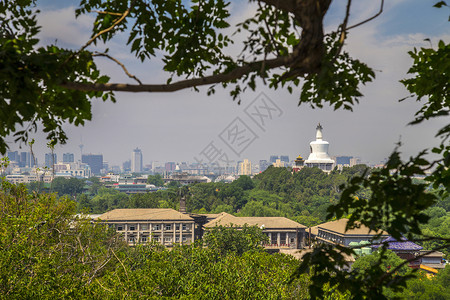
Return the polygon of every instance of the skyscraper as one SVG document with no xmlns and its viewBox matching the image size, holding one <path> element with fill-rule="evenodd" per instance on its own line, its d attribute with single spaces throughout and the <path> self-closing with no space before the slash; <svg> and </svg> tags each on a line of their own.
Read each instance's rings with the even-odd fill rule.
<svg viewBox="0 0 450 300">
<path fill-rule="evenodd" d="M 280 158 L 281 161 L 287 163 L 289 163 L 290 162 L 289 157 L 290 156 L 285 155 L 281 155 Z"/>
<path fill-rule="evenodd" d="M 46 153 L 45 156 L 45 167 L 50 168 L 50 169 L 54 166 L 52 165 L 57 163 L 57 157 L 56 153 L 53 153 L 53 157 L 52 158 L 52 153 Z"/>
<path fill-rule="evenodd" d="M 278 158 L 279 160 L 279 156 L 277 155 L 271 155 L 269 160 L 270 164 L 271 164 L 275 163 Z"/>
<path fill-rule="evenodd" d="M 239 170 L 238 175 L 246 175 L 248 176 L 252 174 L 252 168 L 251 163 L 248 159 L 244 159 L 244 161 L 239 163 Z"/>
<path fill-rule="evenodd" d="M 63 163 L 70 163 L 74 162 L 74 154 L 72 153 L 64 153 L 63 156 Z"/>
<path fill-rule="evenodd" d="M 143 170 L 143 160 L 142 151 L 138 148 L 137 148 L 133 150 L 131 160 L 131 172 L 136 173 L 141 173 Z"/>
<path fill-rule="evenodd" d="M 83 154 L 82 157 L 82 163 L 85 163 L 89 165 L 91 169 L 91 173 L 95 175 L 99 175 L 101 174 L 101 170 L 103 167 L 103 155 L 101 154 Z"/>
</svg>

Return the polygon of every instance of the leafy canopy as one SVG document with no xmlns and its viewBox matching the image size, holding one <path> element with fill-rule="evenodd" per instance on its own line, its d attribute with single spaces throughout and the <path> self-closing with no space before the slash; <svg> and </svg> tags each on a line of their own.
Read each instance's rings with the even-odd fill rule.
<svg viewBox="0 0 450 300">
<path fill-rule="evenodd" d="M 0 131 L 0 153 L 5 153 L 7 146 L 4 138 L 12 134 L 16 135 L 16 141 L 26 141 L 30 130 L 36 130 L 40 122 L 50 141 L 64 143 L 67 138 L 61 125 L 67 122 L 78 126 L 91 119 L 91 101 L 95 98 L 115 101 L 113 91 L 136 92 L 168 92 L 207 85 L 209 95 L 215 92 L 216 85 L 231 86 L 230 95 L 235 99 L 248 88 L 255 90 L 258 80 L 275 89 L 285 87 L 292 93 L 304 79 L 303 89 L 295 92 L 300 94 L 299 103 L 319 107 L 328 104 L 335 108 L 351 109 L 361 96 L 360 87 L 374 78 L 374 72 L 363 63 L 353 58 L 342 49 L 347 33 L 348 11 L 340 27 L 333 32 L 324 33 L 322 22 L 332 0 L 277 1 L 269 0 L 260 0 L 254 16 L 237 24 L 234 30 L 245 35 L 241 53 L 235 57 L 229 56 L 228 49 L 235 39 L 229 34 L 230 2 L 219 0 L 194 1 L 134 0 L 103 1 L 95 0 L 81 0 L 75 11 L 76 16 L 94 13 L 95 19 L 92 25 L 91 38 L 77 49 L 65 49 L 54 44 L 42 45 L 38 38 L 40 27 L 38 23 L 39 5 L 35 0 L 0 1 L 0 119 L 2 123 Z M 167 72 L 167 81 L 160 84 L 146 84 L 131 74 L 123 64 L 108 53 L 108 46 L 113 44 L 118 34 L 126 34 L 128 50 L 142 63 L 160 60 L 163 70 Z M 119 64 L 134 83 L 110 83 L 107 75 L 97 68 L 97 61 L 101 58 Z M 106 47 L 105 52 L 97 52 L 91 47 L 100 43 Z"/>
</svg>

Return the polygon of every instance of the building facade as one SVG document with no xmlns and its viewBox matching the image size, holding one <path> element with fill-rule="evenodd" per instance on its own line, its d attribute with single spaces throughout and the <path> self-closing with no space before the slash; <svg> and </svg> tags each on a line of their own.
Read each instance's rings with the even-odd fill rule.
<svg viewBox="0 0 450 300">
<path fill-rule="evenodd" d="M 244 161 L 239 163 L 239 171 L 238 175 L 245 175 L 250 176 L 252 173 L 252 167 L 251 163 L 248 159 L 244 159 Z"/>
<path fill-rule="evenodd" d="M 350 243 L 360 243 L 363 241 L 375 242 L 380 242 L 384 239 L 388 237 L 388 235 L 386 232 L 382 232 L 381 236 L 376 240 L 373 240 L 378 233 L 379 232 L 372 231 L 367 227 L 359 223 L 359 228 L 355 228 L 347 230 L 345 230 L 348 220 L 344 218 L 339 220 L 328 222 L 311 228 L 310 230 L 312 238 L 314 238 L 319 242 L 331 244 L 337 244 L 348 247 L 351 246 Z"/>
<path fill-rule="evenodd" d="M 45 167 L 50 169 L 54 166 L 53 165 L 57 163 L 57 157 L 56 153 L 46 153 L 45 156 Z"/>
<path fill-rule="evenodd" d="M 264 244 L 264 247 L 270 249 L 270 248 L 281 249 L 283 248 L 298 249 L 304 248 L 305 226 L 289 219 L 282 217 L 237 217 L 223 212 L 204 225 L 205 230 L 219 226 L 231 226 L 236 227 L 237 231 L 245 225 L 252 226 L 257 226 L 262 229 L 263 233 L 268 236 L 268 243 Z"/>
<path fill-rule="evenodd" d="M 63 163 L 73 163 L 74 161 L 74 154 L 72 153 L 63 153 Z"/>
<path fill-rule="evenodd" d="M 89 165 L 92 174 L 95 175 L 100 175 L 103 167 L 103 155 L 99 154 L 83 154 L 82 157 L 82 163 Z"/>
<path fill-rule="evenodd" d="M 137 148 L 133 150 L 131 160 L 131 172 L 136 173 L 141 173 L 143 170 L 143 160 L 142 151 L 138 148 Z"/>
<path fill-rule="evenodd" d="M 193 218 L 186 214 L 184 214 L 172 209 L 116 209 L 99 216 L 98 220 L 107 224 L 123 236 L 126 242 L 131 245 L 139 243 L 147 243 L 152 241 L 157 242 L 167 247 L 171 247 L 177 244 L 191 244 L 195 239 L 195 235 L 196 225 Z"/>
</svg>

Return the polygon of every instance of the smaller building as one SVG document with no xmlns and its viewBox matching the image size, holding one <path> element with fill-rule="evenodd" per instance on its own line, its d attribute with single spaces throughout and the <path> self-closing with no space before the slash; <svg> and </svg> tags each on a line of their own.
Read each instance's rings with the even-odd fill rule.
<svg viewBox="0 0 450 300">
<path fill-rule="evenodd" d="M 192 175 L 185 172 L 175 172 L 166 178 L 163 178 L 164 182 L 167 183 L 174 181 L 182 185 L 186 185 L 194 183 L 204 183 L 211 182 L 211 181 L 208 177 L 204 176 Z"/>
<path fill-rule="evenodd" d="M 377 243 L 388 237 L 388 233 L 383 231 L 379 232 L 372 231 L 367 227 L 362 224 L 357 224 L 357 228 L 350 229 L 346 231 L 345 229 L 349 219 L 344 218 L 339 220 L 329 222 L 310 228 L 311 238 L 315 238 L 318 242 L 322 242 L 332 244 L 338 244 L 343 246 L 350 247 L 352 242 L 359 243 L 363 241 L 369 241 L 373 243 Z M 374 240 L 374 237 L 379 233 L 381 233 L 381 237 Z"/>
<path fill-rule="evenodd" d="M 397 256 L 405 260 L 411 260 L 410 266 L 416 266 L 420 265 L 420 259 L 415 259 L 419 254 L 423 247 L 412 242 L 407 240 L 406 238 L 402 237 L 400 241 L 398 241 L 392 237 L 388 237 L 381 242 L 387 245 L 386 247 L 390 250 L 397 254 Z M 378 248 L 383 245 L 374 245 L 373 248 Z"/>
<path fill-rule="evenodd" d="M 300 170 L 304 167 L 304 162 L 305 162 L 303 158 L 299 155 L 294 162 L 293 171 L 294 173 L 299 171 Z"/>
<path fill-rule="evenodd" d="M 269 242 L 265 244 L 265 248 L 275 248 L 279 249 L 284 248 L 289 248 L 300 249 L 304 247 L 305 226 L 284 217 L 237 217 L 224 212 L 214 219 L 204 225 L 205 230 L 218 226 L 230 226 L 232 225 L 238 229 L 243 227 L 246 223 L 249 226 L 258 226 L 268 236 Z"/>
</svg>

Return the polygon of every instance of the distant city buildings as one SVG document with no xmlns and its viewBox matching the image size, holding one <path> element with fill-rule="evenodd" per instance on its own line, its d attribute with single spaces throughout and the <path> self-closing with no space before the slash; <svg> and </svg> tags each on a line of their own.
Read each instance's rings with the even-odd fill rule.
<svg viewBox="0 0 450 300">
<path fill-rule="evenodd" d="M 57 163 L 57 157 L 56 153 L 46 153 L 45 156 L 45 167 L 50 169 L 54 166 L 53 165 Z"/>
<path fill-rule="evenodd" d="M 259 163 L 259 172 L 264 172 L 270 165 L 268 161 L 266 160 L 260 160 Z"/>
<path fill-rule="evenodd" d="M 73 163 L 74 161 L 74 154 L 72 153 L 63 153 L 63 163 Z"/>
<path fill-rule="evenodd" d="M 171 172 L 175 171 L 176 167 L 176 163 L 174 162 L 166 162 L 165 165 L 165 171 L 170 173 Z"/>
<path fill-rule="evenodd" d="M 28 168 L 34 166 L 34 164 L 31 153 L 29 152 L 24 152 L 12 151 L 8 151 L 7 154 L 8 159 L 11 165 L 15 166 L 13 167 Z"/>
<path fill-rule="evenodd" d="M 286 167 L 286 163 L 283 161 L 280 160 L 282 159 L 277 159 L 272 165 L 275 167 Z"/>
<path fill-rule="evenodd" d="M 239 163 L 239 166 L 238 175 L 245 175 L 249 176 L 252 175 L 252 167 L 251 163 L 248 159 L 244 159 L 244 161 Z"/>
<path fill-rule="evenodd" d="M 103 167 L 103 155 L 101 154 L 83 154 L 82 157 L 82 163 L 84 163 L 90 166 L 91 171 L 93 175 L 100 175 Z"/>
<path fill-rule="evenodd" d="M 131 172 L 136 173 L 141 173 L 143 170 L 143 160 L 142 151 L 138 148 L 137 148 L 133 150 L 131 160 Z"/>
</svg>

